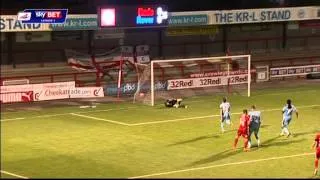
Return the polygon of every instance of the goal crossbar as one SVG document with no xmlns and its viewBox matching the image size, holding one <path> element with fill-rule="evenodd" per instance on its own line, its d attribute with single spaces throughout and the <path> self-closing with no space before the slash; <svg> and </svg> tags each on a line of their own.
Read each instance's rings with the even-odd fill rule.
<svg viewBox="0 0 320 180">
<path fill-rule="evenodd" d="M 203 60 L 208 60 L 208 59 L 212 60 L 219 59 L 224 58 L 222 59 L 233 58 L 246 58 L 244 57 L 248 58 L 248 61 L 251 57 L 251 55 L 236 55 L 234 56 L 218 56 L 210 57 L 194 58 L 178 59 L 161 60 L 153 60 L 152 59 L 151 64 L 154 63 L 160 63 L 169 62 L 186 61 Z"/>
</svg>

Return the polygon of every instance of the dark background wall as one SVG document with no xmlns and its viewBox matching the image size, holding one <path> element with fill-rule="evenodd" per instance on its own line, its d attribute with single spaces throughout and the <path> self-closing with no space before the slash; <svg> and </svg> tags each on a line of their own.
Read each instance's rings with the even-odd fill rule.
<svg viewBox="0 0 320 180">
<path fill-rule="evenodd" d="M 248 25 L 242 25 L 228 26 L 223 34 L 223 28 L 219 26 L 219 32 L 215 35 L 210 36 L 206 35 L 182 36 L 168 37 L 163 29 L 148 30 L 144 29 L 126 31 L 123 41 L 125 45 L 133 45 L 146 44 L 151 46 L 151 54 L 152 58 L 163 58 L 188 57 L 213 55 L 219 53 L 225 53 L 227 46 L 231 52 L 241 52 L 245 51 L 258 52 L 266 52 L 279 51 L 283 49 L 294 49 L 317 48 L 319 43 L 319 29 L 315 27 L 305 27 L 292 30 L 285 28 L 285 32 L 288 37 L 284 43 L 283 38 L 285 25 L 281 24 L 269 24 L 267 28 L 255 31 Z M 25 8 L 68 8 L 70 14 L 95 14 L 97 6 L 108 4 L 127 5 L 150 4 L 166 4 L 171 12 L 184 11 L 190 11 L 231 9 L 262 8 L 299 6 L 320 5 L 320 0 L 200 0 L 196 1 L 168 0 L 54 0 L 34 0 L 26 2 L 25 0 L 3 0 L 1 3 L 1 14 L 15 14 Z M 13 58 L 17 63 L 34 62 L 51 62 L 58 61 L 63 62 L 66 60 L 64 56 L 64 49 L 71 49 L 79 51 L 88 52 L 88 32 L 83 30 L 81 40 L 68 40 L 45 42 L 21 43 L 15 41 L 16 33 L 1 33 L 1 36 L 5 36 L 5 40 L 1 42 L 1 64 L 10 64 Z M 115 47 L 119 46 L 119 39 L 106 39 L 102 40 L 95 40 L 95 48 L 97 52 L 105 52 Z M 8 53 L 12 50 L 12 57 L 8 58 Z M 12 43 L 12 46 L 8 46 L 8 42 Z M 226 44 L 224 40 L 229 40 Z"/>
<path fill-rule="evenodd" d="M 267 8 L 283 6 L 301 6 L 316 5 L 320 5 L 320 0 L 201 0 L 195 1 L 183 0 L 53 0 L 34 0 L 26 2 L 25 0 L 2 0 L 1 3 L 1 13 L 8 12 L 15 14 L 19 10 L 26 8 L 69 8 L 69 13 L 76 14 L 96 13 L 96 6 L 109 4 L 112 5 L 116 4 L 119 5 L 128 5 L 151 4 L 164 4 L 168 6 L 170 11 L 187 11 L 208 10 L 231 9 L 258 8 Z"/>
</svg>

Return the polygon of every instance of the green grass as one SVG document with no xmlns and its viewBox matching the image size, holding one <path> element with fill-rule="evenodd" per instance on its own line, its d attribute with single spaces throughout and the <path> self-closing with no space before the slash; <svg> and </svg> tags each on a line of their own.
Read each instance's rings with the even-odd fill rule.
<svg viewBox="0 0 320 180">
<path fill-rule="evenodd" d="M 311 85 L 291 89 L 279 88 L 254 91 L 250 98 L 242 96 L 234 95 L 227 97 L 232 105 L 232 112 L 237 113 L 255 103 L 260 110 L 279 109 L 263 112 L 263 126 L 260 131 L 263 145 L 260 149 L 253 147 L 250 152 L 242 152 L 243 140 L 241 139 L 238 144 L 239 149 L 235 151 L 231 150 L 236 130 L 227 127 L 227 133 L 220 134 L 219 117 L 211 117 L 168 122 L 166 120 L 215 115 L 219 113 L 220 96 L 202 96 L 185 99 L 185 103 L 189 105 L 189 109 L 164 109 L 160 104 L 154 107 L 129 103 L 101 104 L 95 109 L 80 109 L 74 106 L 66 107 L 46 108 L 40 111 L 30 111 L 2 112 L 2 120 L 20 118 L 25 119 L 1 122 L 1 170 L 31 178 L 125 178 L 158 173 L 178 171 L 174 173 L 167 173 L 149 178 L 171 177 L 176 178 L 210 178 L 231 177 L 237 178 L 252 177 L 281 177 L 288 178 L 299 177 L 306 178 L 312 176 L 314 155 L 308 155 L 283 159 L 261 160 L 304 153 L 313 153 L 311 147 L 315 133 L 320 130 L 320 85 Z M 294 137 L 279 137 L 281 120 L 281 110 L 287 98 L 291 98 L 294 105 L 298 108 L 300 115 L 299 119 L 294 118 L 290 127 Z M 121 125 L 82 117 L 74 116 L 68 113 L 80 113 L 84 115 L 125 123 L 129 125 Z M 162 123 L 152 124 L 132 125 L 139 123 L 153 122 L 156 121 L 165 121 Z M 237 128 L 239 115 L 232 115 L 233 121 Z M 14 176 L 1 173 L 2 178 L 14 178 Z M 244 163 L 252 160 L 260 160 L 256 162 Z M 199 167 L 209 167 L 203 169 L 193 170 Z M 309 105 L 319 105 L 312 107 L 301 107 Z M 229 164 L 242 162 L 242 164 Z M 61 114 L 56 116 L 49 115 Z"/>
</svg>

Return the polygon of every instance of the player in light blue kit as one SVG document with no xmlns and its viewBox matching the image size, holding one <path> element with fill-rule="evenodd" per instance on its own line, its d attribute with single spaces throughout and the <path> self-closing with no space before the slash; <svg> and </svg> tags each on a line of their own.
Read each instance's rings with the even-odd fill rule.
<svg viewBox="0 0 320 180">
<path fill-rule="evenodd" d="M 261 117 L 261 112 L 257 110 L 255 105 L 252 105 L 252 108 L 250 112 L 249 113 L 250 118 L 249 133 L 248 140 L 249 138 L 248 148 L 252 147 L 251 146 L 251 136 L 253 132 L 257 141 L 257 145 L 259 148 L 260 144 L 260 138 L 259 131 L 261 124 L 262 120 Z"/>
<path fill-rule="evenodd" d="M 297 119 L 298 117 L 298 112 L 294 105 L 291 104 L 291 100 L 289 98 L 287 101 L 287 105 L 284 106 L 282 111 L 283 117 L 282 126 L 282 130 L 280 134 L 280 136 L 287 135 L 285 136 L 289 137 L 291 133 L 289 132 L 288 127 L 292 119 L 292 115 L 294 111 L 296 114 Z"/>
<path fill-rule="evenodd" d="M 221 130 L 223 134 L 225 130 L 224 129 L 224 123 L 229 124 L 227 125 L 232 125 L 231 121 L 230 112 L 231 106 L 229 102 L 227 102 L 227 100 L 224 96 L 223 101 L 220 105 L 221 113 Z"/>
</svg>

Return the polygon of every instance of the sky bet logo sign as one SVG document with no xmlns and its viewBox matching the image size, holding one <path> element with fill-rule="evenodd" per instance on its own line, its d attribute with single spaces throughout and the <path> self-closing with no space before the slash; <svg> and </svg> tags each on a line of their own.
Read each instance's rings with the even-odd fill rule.
<svg viewBox="0 0 320 180">
<path fill-rule="evenodd" d="M 138 14 L 136 18 L 136 24 L 139 25 L 147 25 L 158 24 L 162 24 L 163 22 L 164 21 L 168 19 L 168 12 L 163 10 L 162 7 L 157 7 L 156 11 L 155 13 L 155 9 L 151 8 L 138 8 Z"/>
<path fill-rule="evenodd" d="M 65 22 L 68 11 L 67 9 L 26 9 L 22 12 L 19 12 L 18 15 L 18 20 L 22 22 L 23 23 L 43 23 L 56 24 L 63 23 Z"/>
</svg>

